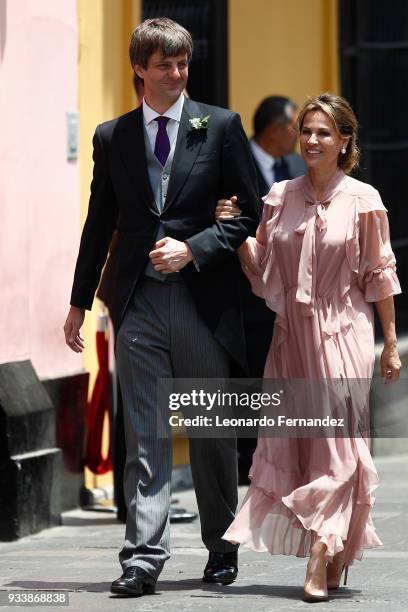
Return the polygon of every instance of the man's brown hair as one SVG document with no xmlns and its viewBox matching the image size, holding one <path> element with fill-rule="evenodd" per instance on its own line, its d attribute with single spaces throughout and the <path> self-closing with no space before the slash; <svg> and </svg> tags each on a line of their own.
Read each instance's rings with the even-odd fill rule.
<svg viewBox="0 0 408 612">
<path fill-rule="evenodd" d="M 164 57 L 173 57 L 186 53 L 189 62 L 191 58 L 193 49 L 193 44 L 191 34 L 182 26 L 176 22 L 166 17 L 158 17 L 143 21 L 134 31 L 131 37 L 129 48 L 129 55 L 132 66 L 139 65 L 145 69 L 147 68 L 149 58 L 157 51 L 161 52 Z"/>
</svg>

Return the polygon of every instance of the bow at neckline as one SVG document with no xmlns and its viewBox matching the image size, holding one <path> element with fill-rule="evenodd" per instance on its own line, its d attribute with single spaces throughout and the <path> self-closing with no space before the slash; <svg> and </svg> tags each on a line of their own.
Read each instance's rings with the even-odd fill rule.
<svg viewBox="0 0 408 612">
<path fill-rule="evenodd" d="M 315 202 L 307 200 L 305 202 L 305 211 L 303 219 L 301 223 L 294 231 L 298 234 L 304 234 L 306 230 L 307 225 L 310 220 L 314 218 L 315 223 L 319 230 L 321 231 L 327 228 L 326 207 L 330 204 L 330 200 L 322 202 Z"/>
<path fill-rule="evenodd" d="M 343 170 L 338 170 L 328 184 L 326 191 L 322 200 L 317 200 L 311 181 L 307 174 L 303 178 L 302 189 L 305 203 L 304 214 L 301 222 L 295 230 L 296 234 L 303 235 L 303 239 L 299 264 L 296 301 L 300 303 L 303 316 L 313 316 L 314 312 L 316 273 L 316 264 L 315 233 L 316 226 L 322 233 L 327 227 L 327 219 L 326 210 L 345 176 Z"/>
</svg>

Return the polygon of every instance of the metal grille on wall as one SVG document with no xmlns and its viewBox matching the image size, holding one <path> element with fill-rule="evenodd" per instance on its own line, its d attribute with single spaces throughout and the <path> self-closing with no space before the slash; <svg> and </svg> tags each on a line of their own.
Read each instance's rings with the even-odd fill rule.
<svg viewBox="0 0 408 612">
<path fill-rule="evenodd" d="M 194 51 L 189 70 L 188 91 L 190 97 L 199 101 L 224 107 L 228 107 L 227 14 L 227 0 L 143 0 L 142 9 L 143 19 L 161 16 L 168 17 L 181 24 L 193 35 Z"/>
<path fill-rule="evenodd" d="M 392 241 L 398 264 L 398 274 L 404 291 L 408 286 L 408 127 L 406 107 L 408 91 L 408 0 L 393 0 L 386 2 L 367 0 L 340 0 L 340 48 L 342 93 L 352 104 L 360 124 L 359 134 L 362 156 L 358 177 L 374 186 L 379 190 L 389 214 Z M 400 325 L 408 332 L 408 299 L 404 294 L 396 300 Z"/>
</svg>

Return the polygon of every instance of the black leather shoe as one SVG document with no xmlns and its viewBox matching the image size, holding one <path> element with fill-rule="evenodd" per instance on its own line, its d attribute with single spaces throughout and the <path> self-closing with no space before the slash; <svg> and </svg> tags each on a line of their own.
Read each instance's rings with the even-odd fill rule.
<svg viewBox="0 0 408 612">
<path fill-rule="evenodd" d="M 154 594 L 155 590 L 156 580 L 141 568 L 137 566 L 129 566 L 125 571 L 121 577 L 111 583 L 111 593 L 136 597 L 148 594 Z"/>
<path fill-rule="evenodd" d="M 183 522 L 191 522 L 197 518 L 197 513 L 189 512 L 186 509 L 178 507 L 172 505 L 169 511 L 169 515 L 170 523 Z"/>
<path fill-rule="evenodd" d="M 234 552 L 224 553 L 210 552 L 208 561 L 204 571 L 203 582 L 212 583 L 217 583 L 227 585 L 232 583 L 236 579 L 238 572 L 238 556 L 237 551 L 232 551 Z"/>
</svg>

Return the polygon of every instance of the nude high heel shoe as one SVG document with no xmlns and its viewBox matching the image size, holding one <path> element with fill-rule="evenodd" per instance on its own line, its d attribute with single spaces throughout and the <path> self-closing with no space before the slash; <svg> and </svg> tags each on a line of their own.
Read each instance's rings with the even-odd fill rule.
<svg viewBox="0 0 408 612">
<path fill-rule="evenodd" d="M 347 585 L 348 572 L 349 566 L 344 564 L 342 556 L 337 562 L 336 557 L 334 557 L 333 562 L 327 564 L 327 586 L 329 590 L 337 590 L 340 586 L 341 578 L 344 571 L 344 579 L 343 586 Z"/>
<path fill-rule="evenodd" d="M 310 603 L 328 601 L 327 578 L 327 563 L 324 557 L 326 547 L 317 542 L 313 545 L 307 566 L 306 577 L 305 579 L 303 600 Z"/>
</svg>

